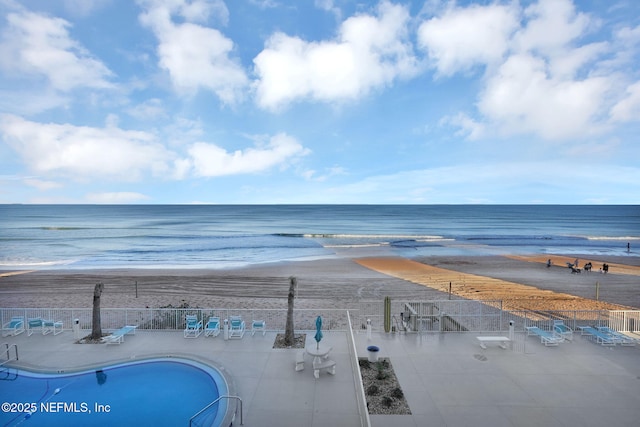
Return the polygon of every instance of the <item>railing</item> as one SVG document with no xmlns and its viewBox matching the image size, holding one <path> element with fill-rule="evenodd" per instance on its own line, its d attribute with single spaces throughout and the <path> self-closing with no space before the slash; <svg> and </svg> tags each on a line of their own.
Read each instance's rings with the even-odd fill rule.
<svg viewBox="0 0 640 427">
<path fill-rule="evenodd" d="M 10 349 L 13 348 L 15 349 L 15 361 L 19 360 L 17 343 L 15 344 L 4 343 L 5 349 L 3 352 L 6 356 L 6 360 L 0 362 L 0 366 L 2 366 L 7 363 L 13 360 L 11 357 L 10 353 Z"/>
<path fill-rule="evenodd" d="M 105 330 L 116 330 L 127 324 L 133 324 L 138 325 L 138 330 L 183 330 L 185 326 L 185 319 L 187 314 L 194 314 L 205 323 L 209 317 L 215 316 L 223 319 L 238 314 L 246 320 L 248 326 L 252 320 L 265 320 L 267 330 L 277 331 L 285 329 L 286 321 L 286 310 L 278 309 L 239 309 L 203 308 L 101 308 L 101 327 Z M 40 308 L 0 308 L 0 320 L 4 324 L 14 316 L 24 317 L 26 321 L 31 318 L 39 318 L 63 322 L 63 328 L 69 330 L 77 318 L 80 330 L 92 329 L 92 308 L 62 308 L 58 309 Z M 330 331 L 343 331 L 347 329 L 347 319 L 345 310 L 326 309 L 295 309 L 294 314 L 294 323 L 299 330 L 315 330 L 315 321 L 318 315 L 323 316 L 323 329 Z"/>
<path fill-rule="evenodd" d="M 189 426 L 191 427 L 194 420 L 196 418 L 206 411 L 222 399 L 237 399 L 240 404 L 240 425 L 243 425 L 243 415 L 242 400 L 239 396 L 223 395 L 225 396 L 220 396 L 191 417 L 189 421 Z"/>
<path fill-rule="evenodd" d="M 367 407 L 365 391 L 363 386 L 362 379 L 355 341 L 353 334 L 353 330 L 351 327 L 351 321 L 349 311 L 347 315 L 349 327 L 349 331 L 347 331 L 348 348 L 350 357 L 349 356 L 354 377 L 354 382 L 356 386 L 356 400 L 361 422 L 361 427 L 370 427 L 371 424 Z"/>
<path fill-rule="evenodd" d="M 632 332 L 640 330 L 640 310 L 629 310 L 611 311 L 607 310 L 585 311 L 581 310 L 549 311 L 503 310 L 501 301 L 446 300 L 422 301 L 392 301 L 392 317 L 401 316 L 401 322 L 395 322 L 395 332 L 415 333 L 436 332 L 487 332 L 508 330 L 509 322 L 514 322 L 516 331 L 523 331 L 526 326 L 537 326 L 550 330 L 553 320 L 562 320 L 571 328 L 590 325 L 607 326 L 622 332 Z M 184 330 L 186 314 L 195 314 L 205 323 L 210 316 L 228 318 L 232 315 L 241 315 L 249 326 L 252 320 L 265 320 L 267 331 L 283 331 L 286 325 L 286 309 L 237 309 L 215 308 L 102 308 L 101 313 L 101 327 L 105 330 L 116 330 L 127 324 L 138 324 L 138 330 L 158 331 L 165 330 Z M 297 330 L 315 330 L 315 319 L 320 315 L 323 319 L 323 329 L 327 331 L 365 330 L 369 319 L 373 332 L 384 332 L 384 301 L 365 301 L 357 303 L 347 317 L 347 310 L 329 309 L 294 309 L 294 323 Z M 76 318 L 81 330 L 90 330 L 92 322 L 92 308 L 0 308 L 0 321 L 4 324 L 14 316 L 24 317 L 26 323 L 31 317 L 63 322 L 64 328 L 70 330 Z"/>
</svg>

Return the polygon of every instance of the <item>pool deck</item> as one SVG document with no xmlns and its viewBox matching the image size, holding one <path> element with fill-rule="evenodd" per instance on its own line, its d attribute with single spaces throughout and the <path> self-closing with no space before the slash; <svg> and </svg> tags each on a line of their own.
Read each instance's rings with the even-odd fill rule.
<svg viewBox="0 0 640 427">
<path fill-rule="evenodd" d="M 389 357 L 411 409 L 412 415 L 374 415 L 370 417 L 372 426 L 518 426 L 607 426 L 640 426 L 640 347 L 603 347 L 579 336 L 556 347 L 545 347 L 538 339 L 519 333 L 506 350 L 490 343 L 482 350 L 474 333 L 386 334 L 374 333 L 369 341 L 365 333 L 357 333 L 355 338 L 358 357 L 366 357 L 366 347 L 373 344 L 380 348 L 379 357 Z M 56 336 L 34 334 L 3 337 L 0 343 L 17 344 L 21 366 L 53 371 L 76 369 L 81 366 L 94 367 L 114 361 L 165 355 L 192 357 L 222 365 L 233 378 L 235 392 L 243 401 L 244 426 L 276 427 L 301 426 L 323 427 L 331 425 L 348 427 L 361 425 L 356 403 L 356 387 L 349 357 L 347 333 L 343 332 L 325 332 L 322 344 L 334 347 L 329 357 L 337 362 L 335 377 L 323 372 L 316 381 L 308 356 L 303 371 L 294 371 L 296 350 L 272 349 L 276 333 L 245 334 L 244 338 L 225 341 L 222 334 L 214 338 L 202 335 L 195 339 L 184 339 L 182 332 L 139 331 L 120 345 L 77 345 L 70 330 Z M 311 331 L 307 336 L 307 347 L 316 345 Z M 240 425 L 239 415 L 233 425 Z"/>
</svg>

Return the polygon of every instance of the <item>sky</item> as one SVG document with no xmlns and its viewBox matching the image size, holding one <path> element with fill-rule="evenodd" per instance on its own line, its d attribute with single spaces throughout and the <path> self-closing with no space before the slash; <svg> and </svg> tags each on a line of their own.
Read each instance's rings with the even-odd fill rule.
<svg viewBox="0 0 640 427">
<path fill-rule="evenodd" d="M 640 3 L 636 0 L 405 1 L 291 0 L 0 0 L 0 203 L 131 204 L 640 204 Z"/>
</svg>

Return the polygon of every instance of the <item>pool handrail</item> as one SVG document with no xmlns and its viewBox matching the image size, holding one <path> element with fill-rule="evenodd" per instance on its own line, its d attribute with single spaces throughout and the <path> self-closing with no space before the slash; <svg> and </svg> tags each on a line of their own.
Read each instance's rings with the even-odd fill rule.
<svg viewBox="0 0 640 427">
<path fill-rule="evenodd" d="M 237 399 L 240 403 L 240 425 L 243 425 L 243 418 L 242 399 L 238 396 L 226 395 L 222 395 L 224 396 L 220 396 L 206 406 L 191 417 L 189 421 L 189 426 L 191 427 L 194 419 L 215 404 L 219 402 L 222 398 L 231 399 Z"/>
<path fill-rule="evenodd" d="M 12 360 L 10 356 L 10 350 L 13 346 L 15 349 L 15 361 L 19 360 L 18 353 L 18 349 L 17 344 L 13 343 L 14 344 L 4 343 L 5 347 L 6 347 L 4 351 L 2 352 L 6 354 L 7 360 L 0 363 L 0 367 L 7 363 L 11 362 Z"/>
</svg>

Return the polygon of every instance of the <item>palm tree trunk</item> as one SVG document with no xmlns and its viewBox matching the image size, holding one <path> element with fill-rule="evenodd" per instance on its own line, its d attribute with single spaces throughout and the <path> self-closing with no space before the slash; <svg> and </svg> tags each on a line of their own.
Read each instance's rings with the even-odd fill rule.
<svg viewBox="0 0 640 427">
<path fill-rule="evenodd" d="M 105 286 L 101 283 L 96 284 L 94 289 L 93 304 L 92 328 L 92 332 L 90 338 L 94 340 L 102 339 L 101 321 L 100 312 L 100 302 L 101 294 Z"/>
<path fill-rule="evenodd" d="M 288 307 L 286 323 L 284 341 L 286 346 L 294 346 L 294 328 L 293 313 L 294 307 L 295 289 L 297 285 L 297 278 L 293 276 L 289 278 L 290 284 L 289 292 L 288 297 Z"/>
</svg>

